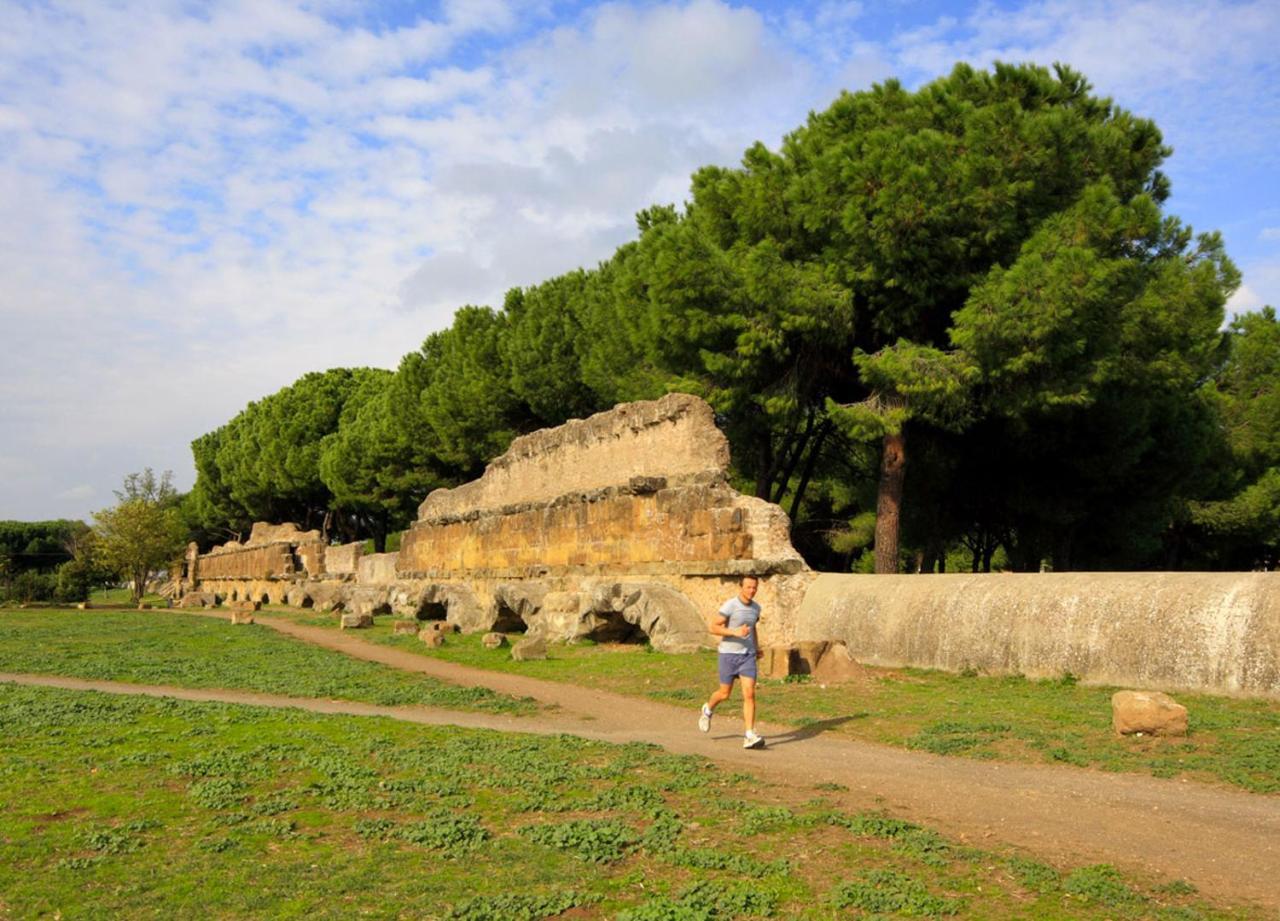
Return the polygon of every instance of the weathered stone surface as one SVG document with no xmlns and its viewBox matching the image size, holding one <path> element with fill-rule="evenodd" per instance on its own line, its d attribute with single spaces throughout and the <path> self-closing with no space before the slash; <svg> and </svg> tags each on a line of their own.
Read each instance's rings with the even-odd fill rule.
<svg viewBox="0 0 1280 921">
<path fill-rule="evenodd" d="M 765 678 L 776 679 L 787 678 L 791 673 L 791 662 L 794 651 L 791 647 L 783 646 L 763 647 L 763 656 L 759 664 L 760 675 Z"/>
<path fill-rule="evenodd" d="M 948 574 L 920 575 L 816 575 L 799 609 L 795 630 L 796 640 L 841 640 L 864 665 L 934 668 L 956 671 L 972 668 L 990 674 L 1020 673 L 1035 678 L 1053 678 L 1068 672 L 1089 683 L 1156 688 L 1184 688 L 1280 695 L 1280 573 L 1153 572 L 1145 573 Z"/>
<path fill-rule="evenodd" d="M 231 612 L 230 619 L 231 625 L 252 625 L 255 621 L 254 615 L 252 609 L 236 609 Z"/>
<path fill-rule="evenodd" d="M 322 539 L 319 530 L 301 531 L 297 523 L 287 522 L 276 524 L 265 522 L 255 522 L 252 527 L 249 538 L 244 547 L 256 546 L 280 542 L 295 543 L 318 542 Z"/>
<path fill-rule="evenodd" d="M 1125 735 L 1138 733 L 1163 736 L 1186 736 L 1188 727 L 1188 716 L 1186 708 L 1166 694 L 1156 691 L 1134 691 L 1127 690 L 1117 692 L 1112 696 L 1113 728 L 1117 734 Z"/>
<path fill-rule="evenodd" d="M 402 620 L 396 620 L 393 624 L 393 635 L 412 634 L 418 633 L 418 626 L 416 622 L 411 620 Z"/>
<path fill-rule="evenodd" d="M 206 591 L 197 591 L 195 592 L 189 592 L 180 599 L 177 606 L 180 608 L 200 608 L 213 607 L 218 604 L 218 599 L 215 593 Z"/>
<path fill-rule="evenodd" d="M 531 636 L 518 641 L 512 648 L 511 656 L 513 660 L 523 661 L 547 658 L 547 645 L 544 638 L 536 636 Z"/>
<path fill-rule="evenodd" d="M 482 639 L 482 644 L 485 648 L 494 649 L 499 648 L 507 644 L 507 636 L 499 632 L 491 632 L 486 634 Z"/>
<path fill-rule="evenodd" d="M 420 641 L 429 647 L 441 647 L 444 643 L 444 637 L 441 632 L 433 629 L 424 629 L 418 632 L 418 637 Z"/>
<path fill-rule="evenodd" d="M 331 581 L 311 583 L 307 589 L 307 593 L 312 600 L 312 607 L 319 612 L 343 611 L 351 587 L 347 583 Z"/>
<path fill-rule="evenodd" d="M 348 544 L 336 545 L 327 547 L 325 553 L 325 572 L 331 574 L 350 574 L 354 575 L 357 571 L 359 561 L 363 553 L 363 542 L 353 542 Z"/>
<path fill-rule="evenodd" d="M 357 614 L 370 616 L 391 613 L 391 607 L 388 596 L 390 590 L 384 586 L 373 586 L 357 585 L 348 591 L 345 610 Z"/>
<path fill-rule="evenodd" d="M 226 607 L 238 611 L 246 611 L 253 612 L 261 609 L 261 601 L 246 598 L 246 599 L 231 601 L 227 602 Z"/>
<path fill-rule="evenodd" d="M 722 479 L 729 463 L 728 441 L 715 425 L 711 409 L 703 400 L 684 394 L 671 394 L 659 400 L 624 404 L 611 410 L 515 439 L 505 454 L 491 462 L 480 479 L 451 490 L 436 490 L 419 507 L 420 520 L 456 517 L 523 503 L 551 501 L 566 494 L 631 483 L 632 478 L 692 479 L 701 476 Z"/>
<path fill-rule="evenodd" d="M 827 646 L 810 671 L 814 679 L 825 684 L 838 684 L 858 680 L 863 676 L 863 669 L 853 658 L 845 644 L 838 642 L 833 642 Z"/>
<path fill-rule="evenodd" d="M 366 554 L 359 558 L 357 565 L 357 581 L 363 585 L 387 585 L 392 583 L 397 579 L 396 566 L 399 553 Z"/>
<path fill-rule="evenodd" d="M 360 629 L 372 627 L 374 622 L 373 615 L 365 613 L 363 614 L 355 613 L 345 613 L 341 615 L 340 624 L 341 629 Z"/>
<path fill-rule="evenodd" d="M 76 604 L 76 608 L 79 610 L 88 610 L 92 608 L 92 605 L 88 602 L 81 602 Z"/>
</svg>

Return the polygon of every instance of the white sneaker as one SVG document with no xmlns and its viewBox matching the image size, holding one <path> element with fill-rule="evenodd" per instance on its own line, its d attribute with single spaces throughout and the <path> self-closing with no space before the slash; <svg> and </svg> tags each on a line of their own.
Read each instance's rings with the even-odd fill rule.
<svg viewBox="0 0 1280 921">
<path fill-rule="evenodd" d="M 709 731 L 712 716 L 712 712 L 705 703 L 702 706 L 698 722 L 698 727 L 700 731 L 705 733 Z"/>
<path fill-rule="evenodd" d="M 745 734 L 743 744 L 744 749 L 757 749 L 765 747 L 765 739 L 754 732 L 754 730 L 748 730 Z"/>
</svg>

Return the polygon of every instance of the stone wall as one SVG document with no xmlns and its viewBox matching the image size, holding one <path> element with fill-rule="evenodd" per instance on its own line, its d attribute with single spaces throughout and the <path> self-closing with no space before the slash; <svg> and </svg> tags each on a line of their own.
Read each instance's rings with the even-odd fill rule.
<svg viewBox="0 0 1280 921">
<path fill-rule="evenodd" d="M 632 483 L 638 478 L 659 477 L 674 485 L 701 479 L 720 480 L 730 464 L 728 441 L 715 425 L 711 408 L 701 399 L 684 394 L 671 394 L 659 400 L 622 404 L 611 410 L 517 438 L 503 455 L 490 463 L 479 479 L 450 490 L 435 490 L 419 507 L 419 521 L 442 521 L 485 513 L 511 506 L 546 503 L 561 497 Z"/>
<path fill-rule="evenodd" d="M 216 596 L 367 613 L 390 612 L 423 619 L 446 618 L 466 630 L 528 631 L 552 638 L 647 639 L 663 650 L 680 651 L 710 645 L 706 619 L 735 590 L 742 573 L 763 578 L 759 597 L 767 612 L 761 636 L 781 639 L 802 593 L 797 586 L 807 570 L 789 541 L 789 520 L 778 506 L 736 493 L 727 483 L 728 445 L 707 404 L 693 396 L 673 394 L 656 401 L 631 404 L 520 438 L 473 483 L 433 493 L 420 507 L 419 520 L 403 535 L 399 553 L 363 555 L 359 543 L 325 548 L 292 525 L 255 525 L 250 543 L 266 542 L 264 547 L 229 545 L 199 557 L 200 589 Z"/>
<path fill-rule="evenodd" d="M 1070 673 L 1090 683 L 1166 689 L 1190 689 L 1229 693 L 1280 695 L 1280 573 L 1148 573 L 947 574 L 887 576 L 822 574 L 815 577 L 796 613 L 795 637 L 798 641 L 837 640 L 844 642 L 857 660 L 872 665 L 907 666 L 1055 678 Z"/>
</svg>

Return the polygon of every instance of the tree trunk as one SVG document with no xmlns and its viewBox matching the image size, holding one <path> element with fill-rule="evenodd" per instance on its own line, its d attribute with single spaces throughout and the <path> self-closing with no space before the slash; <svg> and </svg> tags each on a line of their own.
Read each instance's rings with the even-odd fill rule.
<svg viewBox="0 0 1280 921">
<path fill-rule="evenodd" d="M 875 536 L 875 572 L 879 574 L 896 573 L 898 569 L 900 518 L 906 465 L 905 444 L 905 430 L 884 437 L 877 506 Z"/>
<path fill-rule="evenodd" d="M 800 507 L 800 503 L 809 483 L 824 442 L 830 430 L 830 426 L 825 422 L 818 432 L 812 446 L 802 474 L 801 479 L 793 496 L 791 504 L 790 515 L 793 525 L 798 521 L 797 515 Z"/>
</svg>

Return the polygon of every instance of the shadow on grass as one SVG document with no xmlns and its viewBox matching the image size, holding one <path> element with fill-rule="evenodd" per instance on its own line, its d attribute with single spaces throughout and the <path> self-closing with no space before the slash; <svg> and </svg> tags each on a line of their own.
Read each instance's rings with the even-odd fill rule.
<svg viewBox="0 0 1280 921">
<path fill-rule="evenodd" d="M 808 722 L 783 734 L 771 736 L 768 741 L 769 747 L 799 742 L 812 738 L 854 720 L 867 718 L 870 714 L 865 711 L 816 721 Z"/>
</svg>

